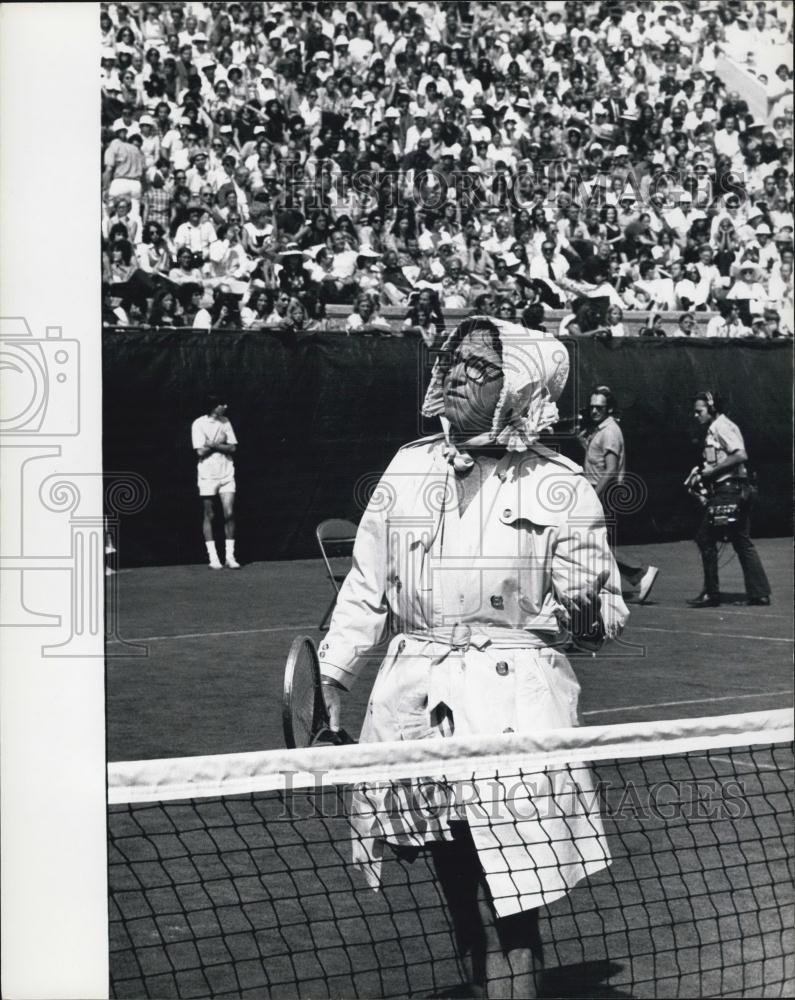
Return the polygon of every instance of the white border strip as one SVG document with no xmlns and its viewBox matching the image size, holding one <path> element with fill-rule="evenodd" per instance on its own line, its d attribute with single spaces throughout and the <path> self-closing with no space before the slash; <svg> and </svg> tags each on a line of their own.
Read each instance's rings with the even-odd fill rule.
<svg viewBox="0 0 795 1000">
<path fill-rule="evenodd" d="M 440 775 L 453 779 L 504 771 L 506 760 L 515 762 L 527 771 L 550 765 L 704 751 L 731 747 L 791 742 L 795 736 L 792 709 L 715 717 L 550 730 L 537 734 L 514 734 L 354 745 L 345 747 L 271 751 L 112 763 L 108 765 L 108 803 L 113 805 L 255 793 L 283 789 L 373 781 L 374 775 L 385 780 Z"/>
</svg>

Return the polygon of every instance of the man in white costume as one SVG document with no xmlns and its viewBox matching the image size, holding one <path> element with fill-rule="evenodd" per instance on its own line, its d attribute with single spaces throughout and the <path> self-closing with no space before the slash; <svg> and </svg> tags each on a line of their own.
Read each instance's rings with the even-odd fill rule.
<svg viewBox="0 0 795 1000">
<path fill-rule="evenodd" d="M 558 420 L 557 402 L 570 370 L 567 350 L 552 335 L 477 315 L 466 320 L 449 336 L 434 367 L 422 413 L 441 417 L 444 433 L 408 444 L 397 453 L 377 488 L 359 526 L 351 570 L 341 590 L 329 632 L 320 649 L 321 671 L 333 729 L 339 727 L 343 692 L 353 685 L 369 654 L 391 628 L 395 631 L 374 685 L 360 739 L 365 742 L 524 733 L 577 725 L 578 682 L 563 651 L 571 641 L 591 651 L 621 632 L 628 617 L 597 496 L 577 465 L 539 444 L 539 435 Z M 474 793 L 458 803 L 454 792 L 439 785 L 417 797 L 415 784 L 369 786 L 353 803 L 354 857 L 374 887 L 379 886 L 380 862 L 387 848 L 429 847 L 472 980 L 487 996 L 535 997 L 543 960 L 538 928 L 538 908 L 567 893 L 577 882 L 610 863 L 586 767 L 576 771 L 582 794 L 571 795 L 571 775 L 548 773 L 525 776 L 511 787 L 505 806 L 521 818 L 502 824 L 476 806 L 488 800 L 485 784 L 474 783 Z"/>
</svg>

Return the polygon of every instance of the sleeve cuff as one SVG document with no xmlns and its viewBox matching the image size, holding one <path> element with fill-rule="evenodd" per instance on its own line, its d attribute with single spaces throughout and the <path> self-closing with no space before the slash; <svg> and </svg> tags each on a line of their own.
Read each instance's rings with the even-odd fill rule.
<svg viewBox="0 0 795 1000">
<path fill-rule="evenodd" d="M 343 687 L 345 691 L 349 691 L 355 680 L 355 675 L 331 664 L 321 662 L 320 667 L 321 678 L 328 678 L 334 680 Z"/>
</svg>

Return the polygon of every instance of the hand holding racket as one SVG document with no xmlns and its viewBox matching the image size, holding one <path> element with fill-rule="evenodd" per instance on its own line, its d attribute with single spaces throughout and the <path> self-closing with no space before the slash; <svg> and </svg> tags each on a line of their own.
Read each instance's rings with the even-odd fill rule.
<svg viewBox="0 0 795 1000">
<path fill-rule="evenodd" d="M 288 748 L 305 747 L 327 744 L 332 745 L 350 744 L 356 742 L 344 729 L 337 728 L 340 709 L 339 692 L 333 688 L 325 688 L 321 683 L 320 666 L 313 641 L 307 637 L 297 637 L 292 643 L 288 656 L 285 671 L 283 697 L 283 723 L 285 744 Z M 329 711 L 324 694 L 325 690 L 329 692 L 329 700 L 333 711 L 335 728 L 332 727 Z"/>
</svg>

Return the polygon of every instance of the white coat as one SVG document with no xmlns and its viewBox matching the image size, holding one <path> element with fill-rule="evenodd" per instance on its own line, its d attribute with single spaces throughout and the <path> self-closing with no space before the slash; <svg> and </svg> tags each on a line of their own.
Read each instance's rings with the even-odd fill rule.
<svg viewBox="0 0 795 1000">
<path fill-rule="evenodd" d="M 618 635 L 628 617 L 598 498 L 577 465 L 543 447 L 505 454 L 466 511 L 459 517 L 453 471 L 442 453 L 444 442 L 440 435 L 401 448 L 380 481 L 359 526 L 351 570 L 342 587 L 327 638 L 319 651 L 322 672 L 349 689 L 375 648 L 388 633 L 393 636 L 373 688 L 361 736 L 361 742 L 419 739 L 506 732 L 528 732 L 576 725 L 579 684 L 563 652 L 570 609 L 597 604 L 608 635 Z M 499 916 L 548 903 L 585 876 L 610 863 L 598 814 L 594 809 L 587 769 L 579 770 L 581 795 L 571 796 L 571 775 L 527 775 L 513 785 L 507 806 L 530 799 L 538 805 L 529 820 L 493 823 L 493 782 L 479 783 L 463 802 L 438 787 L 429 811 L 427 783 L 418 808 L 417 784 L 367 786 L 365 794 L 354 796 L 354 857 L 376 887 L 385 842 L 419 845 L 448 837 L 450 819 L 468 820 Z M 558 802 L 566 800 L 570 806 L 562 817 Z M 553 799 L 538 789 L 557 792 Z"/>
</svg>

